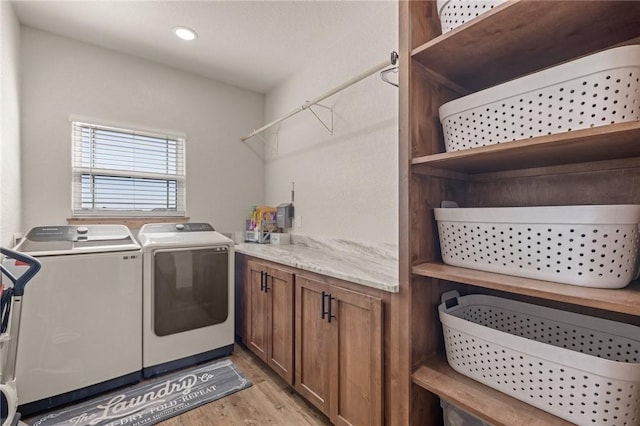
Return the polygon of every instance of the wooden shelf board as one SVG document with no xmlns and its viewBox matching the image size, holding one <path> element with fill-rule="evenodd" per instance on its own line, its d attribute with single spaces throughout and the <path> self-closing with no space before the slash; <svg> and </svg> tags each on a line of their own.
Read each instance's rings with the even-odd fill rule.
<svg viewBox="0 0 640 426">
<path fill-rule="evenodd" d="M 591 288 L 531 279 L 487 272 L 452 266 L 433 262 L 414 266 L 412 272 L 417 275 L 457 282 L 502 291 L 516 293 L 528 296 L 551 300 L 611 311 L 634 315 L 640 315 L 640 282 L 635 281 L 623 289 L 607 289 Z"/>
<path fill-rule="evenodd" d="M 573 424 L 559 418 L 462 375 L 456 372 L 447 364 L 446 360 L 432 359 L 418 368 L 412 375 L 412 381 L 417 385 L 462 408 L 466 411 L 495 425 L 512 426 L 567 426 Z"/>
<path fill-rule="evenodd" d="M 465 88 L 474 91 L 489 87 L 498 83 L 621 43 L 640 36 L 640 2 L 634 1 L 520 1 L 506 3 L 449 32 L 439 36 L 412 50 L 412 57 L 437 74 L 444 76 Z"/>
<path fill-rule="evenodd" d="M 471 175 L 483 173 L 580 163 L 636 157 L 640 157 L 640 122 L 635 121 L 614 124 L 551 135 L 458 151 L 436 154 L 412 159 L 413 172 L 431 175 L 440 170 Z"/>
</svg>

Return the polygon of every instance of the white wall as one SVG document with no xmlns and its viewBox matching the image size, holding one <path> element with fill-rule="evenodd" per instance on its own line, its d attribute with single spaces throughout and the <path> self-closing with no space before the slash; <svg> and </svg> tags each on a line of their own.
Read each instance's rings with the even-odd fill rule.
<svg viewBox="0 0 640 426">
<path fill-rule="evenodd" d="M 264 200 L 264 163 L 258 154 L 239 139 L 264 119 L 264 96 L 144 60 L 30 28 L 22 27 L 22 137 L 23 227 L 51 224 L 64 224 L 71 214 L 71 147 L 69 115 L 88 116 L 111 123 L 131 124 L 144 129 L 155 129 L 187 133 L 187 213 L 193 221 L 209 222 L 218 230 L 225 232 L 243 229 L 249 207 Z"/>
<path fill-rule="evenodd" d="M 291 181 L 295 182 L 295 214 L 301 226 L 293 229 L 294 233 L 318 236 L 331 236 L 359 241 L 397 243 L 398 231 L 398 89 L 381 81 L 377 73 L 324 101 L 325 105 L 334 107 L 334 135 L 330 135 L 309 111 L 302 112 L 266 133 L 265 200 L 268 205 L 276 205 L 290 200 Z M 265 114 L 267 122 L 277 118 L 385 60 L 393 50 L 398 51 L 398 3 L 394 1 L 369 2 L 370 13 L 362 16 L 362 20 L 354 23 L 352 31 L 343 39 L 337 39 L 327 51 L 310 51 L 308 66 L 295 72 L 291 77 L 267 93 Z"/>
<path fill-rule="evenodd" d="M 19 91 L 20 81 L 20 25 L 14 12 L 12 4 L 6 1 L 0 1 L 0 246 L 11 247 L 13 238 L 13 234 L 20 231 L 21 192 L 20 177 L 20 95 Z"/>
</svg>

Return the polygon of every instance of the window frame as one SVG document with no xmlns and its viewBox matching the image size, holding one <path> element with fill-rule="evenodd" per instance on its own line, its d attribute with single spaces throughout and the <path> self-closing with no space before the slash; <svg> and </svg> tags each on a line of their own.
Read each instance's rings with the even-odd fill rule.
<svg viewBox="0 0 640 426">
<path fill-rule="evenodd" d="M 113 124 L 104 124 L 94 120 L 71 118 L 71 219 L 96 218 L 183 218 L 187 218 L 186 191 L 186 135 L 177 133 L 142 129 L 137 126 Z M 80 132 L 82 128 L 115 132 L 130 136 L 133 141 L 136 136 L 148 138 L 162 139 L 176 143 L 176 174 L 125 170 L 117 168 L 98 168 L 93 161 L 89 166 L 83 165 L 81 139 L 76 132 Z M 175 203 L 176 209 L 159 210 L 123 209 L 90 209 L 82 208 L 83 199 L 82 190 L 82 178 L 87 175 L 94 178 L 97 176 L 129 178 L 134 179 L 149 179 L 175 181 L 176 189 Z"/>
</svg>

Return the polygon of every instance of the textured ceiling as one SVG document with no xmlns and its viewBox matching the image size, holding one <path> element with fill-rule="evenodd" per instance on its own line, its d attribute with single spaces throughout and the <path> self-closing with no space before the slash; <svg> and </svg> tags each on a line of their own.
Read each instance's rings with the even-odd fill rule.
<svg viewBox="0 0 640 426">
<path fill-rule="evenodd" d="M 15 11 L 20 21 L 25 25 L 143 58 L 230 84 L 264 93 L 304 65 L 308 52 L 324 51 L 333 44 L 342 41 L 356 23 L 379 11 L 381 2 L 371 1 L 123 1 L 49 1 L 13 1 Z M 172 27 L 184 26 L 194 29 L 199 37 L 193 42 L 184 42 L 173 35 Z"/>
</svg>

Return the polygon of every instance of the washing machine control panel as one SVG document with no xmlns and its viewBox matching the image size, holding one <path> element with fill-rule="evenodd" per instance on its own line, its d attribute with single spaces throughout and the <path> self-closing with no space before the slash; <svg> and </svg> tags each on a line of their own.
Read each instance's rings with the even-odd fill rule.
<svg viewBox="0 0 640 426">
<path fill-rule="evenodd" d="M 35 227 L 30 230 L 25 237 L 28 240 L 41 242 L 52 241 L 74 241 L 91 239 L 112 240 L 127 238 L 130 234 L 129 230 L 125 227 L 121 225 L 106 225 L 90 226 L 47 226 Z"/>
<path fill-rule="evenodd" d="M 183 232 L 203 232 L 214 231 L 214 228 L 210 224 L 206 223 L 161 223 L 157 224 L 150 224 L 144 225 L 144 233 L 160 233 Z"/>
</svg>

